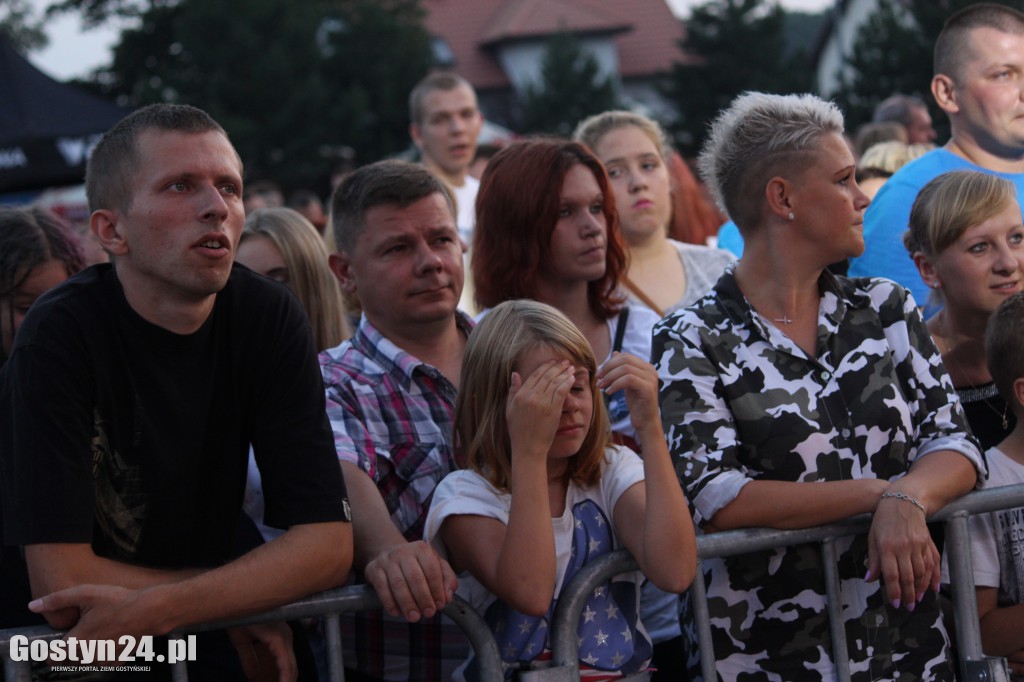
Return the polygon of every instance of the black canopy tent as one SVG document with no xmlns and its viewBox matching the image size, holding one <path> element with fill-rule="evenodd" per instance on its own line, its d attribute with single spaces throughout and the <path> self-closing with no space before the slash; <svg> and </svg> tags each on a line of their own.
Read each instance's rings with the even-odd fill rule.
<svg viewBox="0 0 1024 682">
<path fill-rule="evenodd" d="M 88 153 L 102 134 L 127 113 L 125 109 L 73 86 L 57 82 L 37 69 L 13 49 L 4 37 L 0 34 L 0 193 L 15 192 L 82 183 Z"/>
</svg>

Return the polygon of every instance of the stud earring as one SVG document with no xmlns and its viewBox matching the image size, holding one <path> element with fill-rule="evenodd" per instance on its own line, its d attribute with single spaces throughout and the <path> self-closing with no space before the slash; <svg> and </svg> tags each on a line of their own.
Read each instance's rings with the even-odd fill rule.
<svg viewBox="0 0 1024 682">
<path fill-rule="evenodd" d="M 793 221 L 795 219 L 795 215 L 791 210 L 788 215 L 788 219 L 791 221 Z"/>
</svg>

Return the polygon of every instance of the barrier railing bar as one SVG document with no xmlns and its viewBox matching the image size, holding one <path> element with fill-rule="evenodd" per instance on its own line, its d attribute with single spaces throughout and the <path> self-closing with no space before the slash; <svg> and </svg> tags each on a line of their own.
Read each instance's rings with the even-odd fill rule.
<svg viewBox="0 0 1024 682">
<path fill-rule="evenodd" d="M 504 673 L 504 666 L 497 643 L 490 628 L 481 614 L 460 597 L 456 595 L 455 599 L 446 606 L 443 612 L 463 630 L 469 640 L 475 654 L 474 660 L 477 666 L 481 682 L 503 682 L 505 678 Z"/>
<path fill-rule="evenodd" d="M 5 682 L 31 682 L 31 671 L 30 662 L 12 661 L 9 656 L 9 647 L 6 647 L 0 659 L 0 663 L 3 665 Z"/>
<path fill-rule="evenodd" d="M 851 677 L 847 642 L 838 572 L 838 558 L 833 537 L 821 540 L 821 552 L 826 588 L 826 601 L 832 645 L 833 662 L 835 666 L 837 678 L 840 682 L 850 682 Z"/>
<path fill-rule="evenodd" d="M 10 657 L 10 637 L 14 635 L 24 635 L 30 640 L 50 640 L 60 638 L 63 633 L 55 631 L 47 626 L 31 626 L 7 630 L 0 630 L 0 656 L 4 669 L 4 682 L 31 682 L 31 661 L 13 661 Z"/>
<path fill-rule="evenodd" d="M 324 617 L 324 635 L 326 642 L 329 680 L 345 681 L 342 652 L 340 617 L 336 613 Z"/>
<path fill-rule="evenodd" d="M 187 664 L 183 662 L 177 662 L 171 666 L 171 674 L 172 682 L 188 682 Z"/>
<path fill-rule="evenodd" d="M 698 549 L 698 556 L 695 577 L 689 590 L 690 607 L 693 613 L 699 651 L 701 652 L 700 661 L 703 680 L 716 680 L 715 657 L 713 651 L 713 642 L 703 569 L 700 552 Z M 698 536 L 698 548 L 701 538 Z M 708 655 L 703 654 L 708 651 Z"/>
<path fill-rule="evenodd" d="M 579 619 L 587 598 L 595 587 L 602 581 L 617 574 L 638 570 L 638 566 L 634 558 L 625 550 L 620 550 L 601 556 L 582 567 L 572 579 L 560 592 L 558 603 L 553 614 L 550 639 L 552 646 L 552 659 L 555 667 L 569 667 L 578 672 L 578 645 L 577 632 Z"/>
<path fill-rule="evenodd" d="M 830 612 L 830 629 L 833 640 L 833 656 L 839 680 L 850 680 L 849 659 L 844 627 L 834 631 L 832 603 L 842 626 L 841 602 L 838 598 L 838 576 L 834 543 L 835 538 L 866 533 L 870 530 L 871 514 L 863 514 L 837 523 L 805 529 L 783 530 L 761 528 L 741 529 L 699 535 L 697 539 L 698 559 L 696 577 L 689 591 L 701 656 L 701 672 L 706 682 L 717 679 L 701 559 L 730 556 L 795 544 L 821 543 Z M 604 556 L 583 568 L 562 592 L 553 620 L 551 634 L 553 661 L 556 666 L 578 666 L 577 625 L 586 596 L 591 589 L 609 576 L 636 569 L 636 564 L 624 549 Z M 970 614 L 957 619 L 957 627 L 971 630 L 978 643 L 975 655 L 960 657 L 971 682 L 1001 682 L 1006 679 L 1002 660 L 983 656 L 980 645 L 980 629 L 970 567 L 956 579 L 951 565 L 951 582 L 971 589 L 954 589 L 954 595 L 961 592 L 965 605 L 955 601 L 957 615 Z M 955 518 L 964 517 L 963 533 L 966 538 L 966 515 L 1024 506 L 1024 484 L 972 492 L 929 517 L 929 521 L 948 522 Z M 969 550 L 955 552 L 959 556 L 967 555 Z M 827 585 L 834 580 L 835 588 Z"/>
<path fill-rule="evenodd" d="M 838 601 L 838 580 L 833 539 L 868 532 L 872 516 L 865 514 L 841 522 L 807 529 L 789 530 L 750 528 L 697 536 L 698 560 L 697 571 L 691 592 L 704 680 L 716 680 L 715 664 L 701 559 L 729 556 L 796 544 L 821 543 L 830 613 L 830 629 L 833 640 L 833 654 L 840 680 L 849 680 L 848 654 L 840 656 L 839 639 L 843 639 L 841 652 L 846 652 L 845 628 L 836 629 L 831 604 Z M 972 492 L 947 506 L 928 520 L 947 522 L 951 584 L 972 587 L 953 590 L 956 613 L 974 617 L 957 617 L 957 631 L 963 671 L 968 680 L 995 682 L 1009 679 L 1003 660 L 983 656 L 970 561 L 966 516 L 1024 505 L 1024 484 Z M 363 585 L 329 590 L 271 611 L 232 620 L 203 624 L 176 631 L 171 636 L 276 620 L 328 617 L 326 629 L 331 679 L 343 680 L 336 613 L 377 609 L 381 605 L 371 587 Z M 553 619 L 551 636 L 554 665 L 578 670 L 577 623 L 588 593 L 606 577 L 639 569 L 635 561 L 624 549 L 601 557 L 584 567 L 564 589 Z M 497 645 L 482 616 L 459 597 L 443 610 L 466 634 L 474 648 L 481 679 L 487 682 L 504 680 L 504 668 Z M 9 642 L 12 635 L 23 635 L 32 640 L 48 640 L 64 635 L 45 626 L 0 630 L 0 660 L 3 664 L 5 682 L 29 682 L 30 663 L 10 661 Z M 188 680 L 185 666 L 175 665 L 171 671 L 175 682 Z M 842 625 L 841 602 L 837 605 L 838 623 Z M 336 659 L 331 647 L 338 647 Z"/>
<path fill-rule="evenodd" d="M 170 636 L 179 637 L 188 632 L 195 633 L 279 620 L 295 620 L 304 618 L 319 617 L 337 613 L 372 610 L 380 607 L 380 602 L 372 588 L 367 585 L 356 585 L 324 591 L 275 609 L 237 618 L 199 624 L 174 631 Z"/>
<path fill-rule="evenodd" d="M 169 636 L 180 637 L 189 632 L 201 632 L 263 622 L 329 616 L 347 612 L 380 609 L 380 603 L 371 586 L 359 585 L 328 590 L 273 610 L 240 618 L 196 625 L 174 631 Z M 482 682 L 502 682 L 504 678 L 504 667 L 496 641 L 483 618 L 458 595 L 442 612 L 464 631 L 475 651 L 475 660 Z M 48 640 L 62 637 L 64 633 L 53 630 L 45 626 L 0 630 L 0 648 L 4 653 L 5 682 L 29 681 L 28 663 L 9 661 L 10 637 L 21 634 L 32 640 Z M 171 678 L 176 682 L 187 682 L 187 671 L 185 665 L 173 665 Z M 340 668 L 340 627 L 328 643 L 329 648 L 332 640 L 337 642 L 339 654 L 337 664 Z M 23 667 L 26 671 L 23 677 L 11 677 L 11 669 L 17 671 Z M 332 679 L 343 680 L 342 675 Z"/>
<path fill-rule="evenodd" d="M 946 546 L 951 585 L 963 584 L 969 579 L 973 582 L 972 560 L 969 549 L 968 526 L 968 514 L 961 512 L 946 522 Z M 983 657 L 980 627 L 971 627 L 963 621 L 972 619 L 956 618 L 955 622 L 958 648 L 963 658 L 977 659 Z M 959 589 L 953 591 L 954 610 L 956 614 L 977 612 L 976 594 L 974 590 Z"/>
</svg>

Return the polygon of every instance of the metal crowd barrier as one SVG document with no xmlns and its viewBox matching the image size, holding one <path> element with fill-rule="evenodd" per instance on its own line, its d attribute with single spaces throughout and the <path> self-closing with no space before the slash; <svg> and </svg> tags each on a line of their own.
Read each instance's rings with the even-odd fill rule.
<svg viewBox="0 0 1024 682">
<path fill-rule="evenodd" d="M 361 585 L 340 588 L 319 593 L 277 609 L 243 618 L 199 625 L 171 633 L 171 637 L 180 637 L 186 634 L 264 622 L 323 617 L 325 625 L 329 676 L 331 680 L 344 682 L 339 616 L 344 613 L 377 609 L 382 607 L 371 586 Z M 481 682 L 500 682 L 504 680 L 504 668 L 496 642 L 485 621 L 468 603 L 457 596 L 444 610 L 444 614 L 463 630 L 474 650 Z M 43 626 L 0 630 L 0 656 L 3 660 L 4 682 L 31 682 L 31 662 L 10 660 L 10 639 L 17 635 L 24 635 L 30 640 L 48 640 L 59 638 L 64 634 Z M 172 679 L 176 682 L 186 682 L 188 678 L 185 662 L 172 665 Z"/>
<path fill-rule="evenodd" d="M 833 658 L 838 682 L 851 680 L 847 643 L 839 598 L 839 580 L 834 539 L 868 532 L 871 515 L 861 515 L 841 522 L 802 530 L 743 529 L 698 536 L 698 570 L 691 591 L 704 681 L 711 682 L 717 679 L 701 560 L 742 554 L 796 544 L 821 543 Z M 946 524 L 945 553 L 948 558 L 954 608 L 957 645 L 963 682 L 1010 682 L 1005 659 L 985 656 L 982 649 L 966 518 L 970 515 L 1024 506 L 1024 484 L 972 492 L 928 518 Z M 601 557 L 580 570 L 562 592 L 551 623 L 552 668 L 530 672 L 530 679 L 551 682 L 579 680 L 577 626 L 588 595 L 597 585 L 615 575 L 639 569 L 634 559 L 624 549 Z M 329 672 L 332 680 L 343 681 L 338 614 L 381 607 L 370 586 L 354 586 L 328 591 L 275 610 L 242 619 L 201 625 L 175 635 L 269 621 L 324 617 L 327 633 Z M 496 642 L 482 617 L 459 597 L 443 611 L 466 633 L 475 651 L 482 682 L 496 682 L 504 679 L 504 668 Z M 5 682 L 29 682 L 29 662 L 10 661 L 10 637 L 23 634 L 30 639 L 54 639 L 62 634 L 45 627 L 0 630 L 0 653 L 4 660 Z M 184 663 L 173 667 L 174 682 L 188 680 Z M 643 673 L 628 679 L 645 679 Z"/>
<path fill-rule="evenodd" d="M 849 682 L 851 677 L 847 644 L 839 597 L 839 581 L 835 538 L 868 532 L 871 515 L 861 515 L 838 523 L 801 530 L 743 529 L 702 535 L 697 538 L 698 567 L 691 593 L 699 646 L 702 676 L 705 682 L 714 682 L 717 677 L 701 560 L 742 554 L 796 544 L 820 543 L 824 568 L 833 661 L 838 682 Z M 950 580 L 953 597 L 956 637 L 961 669 L 960 679 L 966 682 L 1011 682 L 1005 659 L 985 656 L 982 649 L 968 533 L 967 519 L 970 515 L 1024 506 L 1024 484 L 971 492 L 930 517 L 928 521 L 944 521 L 946 530 L 944 554 L 948 557 Z M 577 626 L 587 596 L 593 589 L 611 576 L 638 569 L 636 562 L 625 550 L 604 556 L 581 569 L 563 592 L 552 623 L 553 662 L 561 673 L 552 672 L 550 681 L 578 679 L 578 653 Z"/>
</svg>

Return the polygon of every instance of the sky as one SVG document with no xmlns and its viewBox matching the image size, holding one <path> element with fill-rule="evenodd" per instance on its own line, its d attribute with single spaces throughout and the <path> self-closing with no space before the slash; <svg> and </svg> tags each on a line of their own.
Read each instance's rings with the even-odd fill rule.
<svg viewBox="0 0 1024 682">
<path fill-rule="evenodd" d="M 30 61 L 49 75 L 59 80 L 85 76 L 94 69 L 109 62 L 109 51 L 117 41 L 120 28 L 111 26 L 87 30 L 83 30 L 76 14 L 68 14 L 51 21 L 45 28 L 51 42 L 47 48 L 29 55 Z M 781 0 L 781 4 L 788 9 L 796 11 L 820 11 L 832 5 L 834 0 Z M 676 15 L 685 18 L 690 7 L 706 2 L 706 0 L 665 0 Z M 30 0 L 40 14 L 52 0 Z"/>
</svg>

